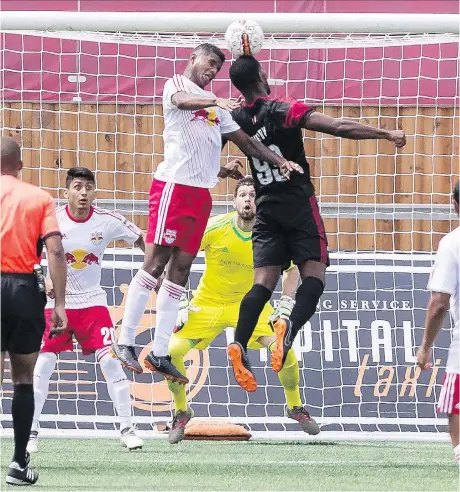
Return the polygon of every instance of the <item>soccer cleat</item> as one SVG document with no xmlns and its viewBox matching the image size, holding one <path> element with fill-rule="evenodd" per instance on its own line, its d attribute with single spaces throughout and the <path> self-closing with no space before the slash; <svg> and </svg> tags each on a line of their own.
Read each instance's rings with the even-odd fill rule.
<svg viewBox="0 0 460 492">
<path fill-rule="evenodd" d="M 168 440 L 170 444 L 174 444 L 178 443 L 184 439 L 185 435 L 185 428 L 187 424 L 191 419 L 194 415 L 193 410 L 189 408 L 185 411 L 179 411 L 174 413 L 174 415 L 171 428 L 170 428 L 168 436 Z"/>
<path fill-rule="evenodd" d="M 274 350 L 271 355 L 271 364 L 274 371 L 278 373 L 282 369 L 288 353 L 292 346 L 293 342 L 292 336 L 291 323 L 289 319 L 279 318 L 274 325 L 274 329 L 276 338 Z"/>
<path fill-rule="evenodd" d="M 181 374 L 171 362 L 171 356 L 155 356 L 151 351 L 146 357 L 144 361 L 145 367 L 154 372 L 161 374 L 167 380 L 181 384 L 186 384 L 190 381 L 185 376 Z"/>
<path fill-rule="evenodd" d="M 38 479 L 38 472 L 34 470 L 29 467 L 30 457 L 27 453 L 26 458 L 26 465 L 24 468 L 20 468 L 19 464 L 13 461 L 10 465 L 6 478 L 6 483 L 12 485 L 18 485 L 23 486 L 28 485 L 32 485 L 36 483 Z"/>
<path fill-rule="evenodd" d="M 142 449 L 143 445 L 143 440 L 139 437 L 136 434 L 135 428 L 133 426 L 125 428 L 121 432 L 121 438 L 120 438 L 122 445 L 128 449 L 129 451 L 138 449 Z"/>
<path fill-rule="evenodd" d="M 122 345 L 118 345 L 114 340 L 111 347 L 111 353 L 112 357 L 116 358 L 121 361 L 122 366 L 138 374 L 142 374 L 143 370 L 140 364 L 139 364 L 137 356 L 135 352 L 134 346 Z"/>
<path fill-rule="evenodd" d="M 232 365 L 235 378 L 238 384 L 244 389 L 249 392 L 254 392 L 257 388 L 257 382 L 252 370 L 249 360 L 246 353 L 240 343 L 235 342 L 228 345 L 227 349 L 227 353 Z"/>
<path fill-rule="evenodd" d="M 288 408 L 286 413 L 288 417 L 300 423 L 302 430 L 310 435 L 316 435 L 320 433 L 320 429 L 316 421 L 312 419 L 307 410 L 303 406 L 299 406 L 292 409 Z"/>
<path fill-rule="evenodd" d="M 29 440 L 27 445 L 27 449 L 28 453 L 37 453 L 38 451 L 38 431 L 31 431 L 30 434 Z"/>
</svg>

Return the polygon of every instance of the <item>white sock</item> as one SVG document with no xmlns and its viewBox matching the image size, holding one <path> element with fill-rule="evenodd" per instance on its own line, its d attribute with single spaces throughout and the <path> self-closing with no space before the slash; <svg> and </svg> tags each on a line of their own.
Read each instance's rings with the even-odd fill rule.
<svg viewBox="0 0 460 492">
<path fill-rule="evenodd" d="M 152 346 L 153 354 L 157 356 L 167 356 L 169 343 L 176 321 L 179 309 L 180 298 L 185 292 L 185 287 L 173 283 L 165 278 L 158 293 L 156 305 L 156 325 L 154 338 Z"/>
<path fill-rule="evenodd" d="M 34 370 L 33 380 L 34 392 L 34 402 L 35 406 L 32 426 L 31 431 L 39 431 L 39 420 L 43 407 L 48 395 L 50 378 L 54 371 L 57 359 L 57 354 L 50 352 L 39 353 Z"/>
<path fill-rule="evenodd" d="M 103 371 L 107 384 L 109 394 L 111 398 L 120 421 L 120 431 L 128 427 L 132 427 L 132 408 L 129 387 L 129 382 L 119 360 L 114 358 L 110 354 L 109 346 L 96 351 L 96 359 L 99 363 Z"/>
<path fill-rule="evenodd" d="M 139 323 L 145 311 L 152 289 L 156 287 L 157 280 L 144 270 L 140 269 L 133 278 L 129 286 L 126 304 L 122 323 L 121 332 L 117 344 L 133 346 L 135 344 L 136 330 Z"/>
<path fill-rule="evenodd" d="M 453 450 L 456 462 L 460 467 L 460 444 L 458 444 Z"/>
</svg>

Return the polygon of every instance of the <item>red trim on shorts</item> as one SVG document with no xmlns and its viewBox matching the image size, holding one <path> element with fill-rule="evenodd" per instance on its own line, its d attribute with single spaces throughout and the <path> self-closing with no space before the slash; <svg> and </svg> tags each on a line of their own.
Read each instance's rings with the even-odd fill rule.
<svg viewBox="0 0 460 492">
<path fill-rule="evenodd" d="M 319 209 L 317 201 L 315 195 L 309 197 L 309 201 L 312 211 L 313 215 L 320 237 L 320 259 L 321 263 L 327 264 L 328 257 L 327 248 L 327 242 L 323 223 L 321 218 Z"/>
<path fill-rule="evenodd" d="M 80 223 L 84 223 L 88 221 L 91 217 L 92 216 L 94 211 L 94 207 L 90 206 L 90 210 L 88 216 L 84 219 L 80 220 L 75 218 L 71 215 L 70 210 L 68 204 L 65 207 L 66 212 L 68 216 L 73 222 Z"/>
</svg>

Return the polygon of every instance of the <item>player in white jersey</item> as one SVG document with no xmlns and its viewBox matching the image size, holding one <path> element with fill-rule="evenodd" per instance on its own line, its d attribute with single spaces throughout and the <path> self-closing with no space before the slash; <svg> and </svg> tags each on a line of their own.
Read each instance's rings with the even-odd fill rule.
<svg viewBox="0 0 460 492">
<path fill-rule="evenodd" d="M 130 283 L 120 337 L 112 348 L 114 355 L 120 359 L 125 367 L 137 373 L 143 372 L 134 349 L 136 330 L 144 311 L 151 293 L 169 261 L 168 271 L 157 296 L 157 322 L 152 351 L 144 360 L 146 367 L 161 374 L 168 379 L 184 384 L 188 382 L 187 378 L 174 367 L 168 354 L 168 346 L 179 308 L 179 300 L 184 292 L 191 265 L 198 251 L 212 207 L 212 202 L 209 190 L 218 183 L 218 177 L 232 176 L 238 179 L 242 177 L 237 164 L 225 169 L 220 168 L 220 158 L 223 135 L 238 146 L 245 154 L 278 167 L 286 177 L 291 171 L 303 172 L 299 166 L 274 153 L 258 141 L 249 137 L 233 120 L 229 111 L 239 106 L 240 102 L 218 98 L 212 93 L 204 89 L 216 76 L 225 60 L 223 52 L 214 45 L 205 43 L 197 47 L 192 53 L 183 75 L 176 75 L 166 82 L 163 93 L 164 134 L 164 160 L 158 167 L 150 190 L 149 217 L 144 264 Z"/>
<path fill-rule="evenodd" d="M 447 413 L 449 418 L 449 430 L 456 461 L 460 467 L 459 421 L 460 417 L 460 227 L 459 226 L 440 240 L 435 261 L 427 288 L 431 291 L 431 298 L 429 302 L 423 341 L 417 352 L 417 363 L 423 369 L 431 368 L 430 355 L 433 343 L 441 328 L 446 313 L 450 306 L 450 310 L 454 326 L 452 334 L 452 340 L 449 348 L 445 374 L 438 404 L 438 412 Z M 454 186 L 453 199 L 455 210 L 459 214 L 459 182 Z"/>
<path fill-rule="evenodd" d="M 43 337 L 42 346 L 34 371 L 34 391 L 35 407 L 34 418 L 28 448 L 29 452 L 37 452 L 38 446 L 39 418 L 49 391 L 49 382 L 57 361 L 58 354 L 64 351 L 73 350 L 73 336 L 80 343 L 84 355 L 94 353 L 107 382 L 109 394 L 113 402 L 119 419 L 122 444 L 129 449 L 137 449 L 142 447 L 142 441 L 136 434 L 132 422 L 132 412 L 129 382 L 119 361 L 111 356 L 110 350 L 114 329 L 107 305 L 106 293 L 101 286 L 101 265 L 104 251 L 108 244 L 116 240 L 123 240 L 144 249 L 144 240 L 139 228 L 119 214 L 92 206 L 95 194 L 95 176 L 89 169 L 79 167 L 70 169 L 66 181 L 68 204 L 57 209 L 56 215 L 61 232 L 67 265 L 67 283 L 65 301 L 66 313 L 69 321 L 67 332 L 50 339 L 51 316 L 54 305 L 54 294 L 51 279 L 46 279 L 48 302 L 45 309 L 46 329 Z"/>
</svg>

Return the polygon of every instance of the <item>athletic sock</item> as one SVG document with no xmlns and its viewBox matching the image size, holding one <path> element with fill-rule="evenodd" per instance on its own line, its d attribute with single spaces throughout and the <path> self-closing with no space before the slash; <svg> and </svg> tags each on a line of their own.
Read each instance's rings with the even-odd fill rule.
<svg viewBox="0 0 460 492">
<path fill-rule="evenodd" d="M 290 317 L 290 320 L 292 324 L 292 335 L 294 339 L 298 332 L 304 325 L 312 317 L 316 310 L 317 305 L 324 289 L 324 285 L 322 281 L 315 277 L 306 277 L 296 292 L 295 304 Z"/>
<path fill-rule="evenodd" d="M 120 421 L 120 431 L 128 427 L 132 427 L 132 410 L 131 399 L 128 380 L 119 360 L 111 356 L 109 347 L 104 348 L 96 351 L 96 359 L 100 365 L 107 382 L 108 391 L 113 403 Z"/>
<path fill-rule="evenodd" d="M 13 459 L 21 468 L 25 468 L 26 464 L 26 450 L 30 434 L 34 411 L 34 397 L 33 384 L 15 384 L 11 410 L 13 423 L 14 435 L 14 442 L 15 446 Z"/>
<path fill-rule="evenodd" d="M 271 299 L 272 292 L 264 286 L 256 283 L 244 297 L 240 305 L 239 316 L 235 334 L 235 341 L 241 344 L 244 350 L 247 350 L 247 346 L 256 326 L 261 313 L 267 302 Z"/>
<path fill-rule="evenodd" d="M 185 287 L 179 285 L 165 279 L 162 284 L 158 293 L 156 307 L 157 312 L 156 317 L 156 322 L 155 333 L 152 347 L 152 351 L 155 356 L 164 356 L 168 355 L 168 347 L 171 336 L 176 323 L 179 310 L 180 299 L 185 292 Z"/>
<path fill-rule="evenodd" d="M 133 278 L 129 286 L 124 314 L 122 322 L 121 332 L 118 340 L 118 344 L 132 346 L 135 344 L 136 330 L 143 315 L 152 291 L 156 287 L 157 280 L 144 270 L 140 269 Z"/>
<path fill-rule="evenodd" d="M 34 390 L 34 404 L 35 408 L 33 418 L 32 431 L 39 431 L 39 420 L 43 407 L 48 395 L 50 378 L 54 371 L 57 359 L 57 354 L 50 352 L 44 352 L 39 354 L 34 370 L 33 382 Z"/>
<path fill-rule="evenodd" d="M 282 369 L 278 374 L 279 379 L 284 389 L 287 406 L 291 410 L 295 407 L 302 406 L 299 384 L 300 378 L 298 361 L 292 348 L 288 353 Z M 275 342 L 273 342 L 269 348 L 270 351 L 274 350 Z"/>
<path fill-rule="evenodd" d="M 186 374 L 186 370 L 184 362 L 184 358 L 193 346 L 193 341 L 173 335 L 170 341 L 169 348 L 169 353 L 171 356 L 171 361 L 178 371 L 184 375 Z M 173 395 L 175 412 L 187 410 L 186 389 L 185 385 L 168 381 L 167 383 L 169 388 Z"/>
</svg>

